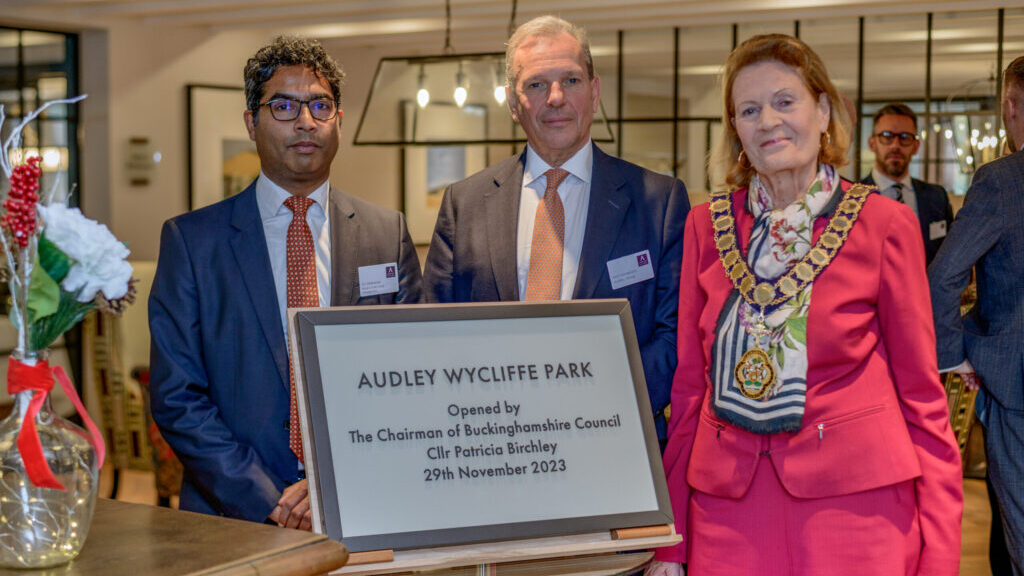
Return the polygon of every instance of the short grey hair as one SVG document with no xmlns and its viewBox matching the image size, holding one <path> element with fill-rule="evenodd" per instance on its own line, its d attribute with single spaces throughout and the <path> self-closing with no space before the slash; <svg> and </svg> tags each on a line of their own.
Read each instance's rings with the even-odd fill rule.
<svg viewBox="0 0 1024 576">
<path fill-rule="evenodd" d="M 255 124 L 260 106 L 260 102 L 264 95 L 264 87 L 279 67 L 300 65 L 309 68 L 319 77 L 325 79 L 330 86 L 335 104 L 340 106 L 341 88 L 345 75 L 338 63 L 331 57 L 317 40 L 293 36 L 279 36 L 270 44 L 259 49 L 254 56 L 248 59 L 244 68 L 245 92 L 247 108 L 252 112 Z"/>
<path fill-rule="evenodd" d="M 506 83 L 511 91 L 515 93 L 515 80 L 514 55 L 516 51 L 527 39 L 535 37 L 554 37 L 565 33 L 570 35 L 578 41 L 584 53 L 587 72 L 590 79 L 594 79 L 594 68 L 590 45 L 585 29 L 553 15 L 546 15 L 537 17 L 519 26 L 508 40 L 506 49 L 505 66 Z"/>
</svg>

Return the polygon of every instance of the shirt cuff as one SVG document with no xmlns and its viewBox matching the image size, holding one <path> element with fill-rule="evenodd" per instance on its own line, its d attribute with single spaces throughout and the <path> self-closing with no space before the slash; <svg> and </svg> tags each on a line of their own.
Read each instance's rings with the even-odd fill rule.
<svg viewBox="0 0 1024 576">
<path fill-rule="evenodd" d="M 958 365 L 946 368 L 940 368 L 939 371 L 940 374 L 944 374 L 950 372 L 963 373 L 974 372 L 973 366 L 970 364 L 969 360 L 966 359 Z"/>
</svg>

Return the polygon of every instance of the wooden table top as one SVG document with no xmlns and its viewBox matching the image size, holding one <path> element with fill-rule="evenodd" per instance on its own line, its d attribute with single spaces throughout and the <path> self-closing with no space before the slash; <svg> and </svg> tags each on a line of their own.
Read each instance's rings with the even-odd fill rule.
<svg viewBox="0 0 1024 576">
<path fill-rule="evenodd" d="M 491 576 L 624 576 L 640 572 L 653 560 L 654 553 L 649 551 L 626 554 L 608 554 L 546 559 L 490 565 L 482 572 L 479 566 L 465 567 L 423 572 L 421 576 L 477 576 L 484 574 Z"/>
<path fill-rule="evenodd" d="M 326 573 L 343 566 L 349 555 L 345 546 L 321 535 L 262 524 L 99 498 L 89 535 L 80 555 L 68 565 L 42 570 L 0 570 L 0 575 L 25 576 L 111 576 L 144 574 L 148 576 L 307 576 Z"/>
</svg>

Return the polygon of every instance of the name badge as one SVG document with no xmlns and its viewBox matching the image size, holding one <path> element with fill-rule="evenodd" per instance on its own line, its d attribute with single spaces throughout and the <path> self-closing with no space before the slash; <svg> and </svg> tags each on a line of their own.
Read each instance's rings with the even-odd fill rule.
<svg viewBox="0 0 1024 576">
<path fill-rule="evenodd" d="M 611 260 L 606 263 L 611 283 L 613 289 L 618 289 L 651 279 L 655 275 L 650 259 L 649 249 Z"/>
<path fill-rule="evenodd" d="M 358 272 L 360 292 L 360 297 L 364 297 L 397 292 L 399 289 L 399 283 L 397 271 L 397 262 L 391 262 L 382 264 L 358 267 Z"/>
<path fill-rule="evenodd" d="M 929 224 L 929 240 L 935 240 L 940 238 L 944 238 L 947 234 L 947 222 L 943 219 L 938 221 L 934 221 Z"/>
</svg>

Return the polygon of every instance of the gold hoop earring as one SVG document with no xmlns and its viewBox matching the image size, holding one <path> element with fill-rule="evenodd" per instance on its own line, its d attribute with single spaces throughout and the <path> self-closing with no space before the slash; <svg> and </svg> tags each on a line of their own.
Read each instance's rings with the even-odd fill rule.
<svg viewBox="0 0 1024 576">
<path fill-rule="evenodd" d="M 743 162 L 745 158 L 745 150 L 741 149 L 737 157 L 737 164 L 741 167 L 745 167 Z"/>
<path fill-rule="evenodd" d="M 822 133 L 825 141 L 825 146 L 831 146 L 832 142 L 832 140 L 831 135 L 829 131 L 826 131 Z"/>
</svg>

